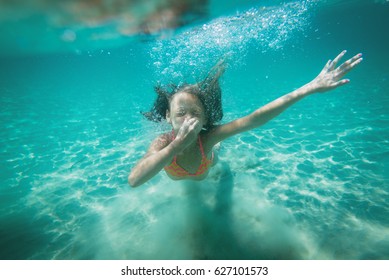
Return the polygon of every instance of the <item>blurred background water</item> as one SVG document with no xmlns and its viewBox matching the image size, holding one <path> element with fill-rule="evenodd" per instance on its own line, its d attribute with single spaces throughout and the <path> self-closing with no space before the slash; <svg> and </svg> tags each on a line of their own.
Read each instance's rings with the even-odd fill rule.
<svg viewBox="0 0 389 280">
<path fill-rule="evenodd" d="M 389 1 L 317 1 L 311 0 L 287 1 L 167 1 L 24 1 L 1 1 L 0 24 L 0 259 L 389 259 L 389 113 L 389 34 Z M 139 112 L 149 109 L 155 97 L 153 85 L 199 80 L 220 57 L 228 54 L 228 68 L 222 79 L 224 122 L 240 117 L 309 81 L 317 75 L 328 59 L 333 59 L 343 48 L 348 50 L 347 57 L 362 52 L 365 59 L 349 76 L 351 83 L 332 92 L 310 96 L 261 128 L 233 137 L 222 144 L 219 162 L 206 180 L 199 182 L 173 182 L 162 172 L 141 187 L 131 190 L 127 183 L 128 172 L 143 154 L 154 137 L 170 128 L 147 122 Z"/>
</svg>

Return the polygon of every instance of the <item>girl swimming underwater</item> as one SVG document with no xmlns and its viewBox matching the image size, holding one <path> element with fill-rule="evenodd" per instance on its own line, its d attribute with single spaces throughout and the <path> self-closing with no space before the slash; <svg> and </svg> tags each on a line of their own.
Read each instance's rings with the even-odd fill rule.
<svg viewBox="0 0 389 280">
<path fill-rule="evenodd" d="M 189 179 L 196 180 L 205 179 L 216 159 L 213 149 L 218 143 L 234 135 L 259 127 L 277 116 L 289 107 L 303 98 L 315 93 L 325 92 L 336 88 L 349 82 L 349 79 L 342 79 L 346 74 L 362 61 L 362 54 L 358 54 L 337 67 L 338 63 L 347 51 L 343 51 L 333 60 L 329 60 L 317 77 L 305 85 L 267 104 L 248 115 L 225 124 L 217 125 L 215 124 L 222 119 L 221 90 L 218 81 L 225 69 L 225 64 L 223 60 L 214 66 L 206 78 L 201 82 L 192 85 L 172 86 L 170 91 L 161 87 L 155 87 L 158 96 L 151 111 L 143 114 L 149 119 L 155 121 L 165 120 L 172 125 L 172 131 L 161 135 L 153 141 L 145 155 L 136 165 L 129 174 L 128 181 L 133 188 L 146 182 L 164 169 L 168 176 L 175 180 Z"/>
</svg>

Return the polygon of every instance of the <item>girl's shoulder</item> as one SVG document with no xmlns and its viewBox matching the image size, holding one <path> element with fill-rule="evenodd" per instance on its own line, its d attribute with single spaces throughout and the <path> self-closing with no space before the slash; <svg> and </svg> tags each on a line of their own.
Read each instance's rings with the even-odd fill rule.
<svg viewBox="0 0 389 280">
<path fill-rule="evenodd" d="M 211 138 L 214 136 L 215 132 L 217 132 L 217 131 L 221 125 L 213 125 L 212 127 L 208 129 L 201 132 L 201 134 L 202 138 L 206 139 Z"/>
<path fill-rule="evenodd" d="M 215 141 L 215 133 L 220 126 L 221 125 L 214 125 L 213 127 L 208 130 L 202 132 L 201 135 L 201 139 L 206 150 L 210 150 L 214 147 L 213 146 L 217 144 L 217 141 Z"/>
<path fill-rule="evenodd" d="M 171 132 L 167 132 L 160 135 L 154 140 L 153 145 L 157 146 L 158 148 L 162 149 L 171 143 L 173 140 Z"/>
<path fill-rule="evenodd" d="M 167 132 L 156 137 L 152 142 L 149 147 L 147 154 L 154 153 L 159 151 L 163 149 L 171 143 L 171 137 Z"/>
</svg>

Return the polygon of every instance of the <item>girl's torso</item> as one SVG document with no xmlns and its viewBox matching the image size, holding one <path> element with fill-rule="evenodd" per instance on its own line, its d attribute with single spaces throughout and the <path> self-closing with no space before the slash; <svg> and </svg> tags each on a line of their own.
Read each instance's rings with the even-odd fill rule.
<svg viewBox="0 0 389 280">
<path fill-rule="evenodd" d="M 184 152 L 175 156 L 170 164 L 164 167 L 166 172 L 169 177 L 175 180 L 187 179 L 198 180 L 202 180 L 208 175 L 210 168 L 213 164 L 213 157 L 212 147 L 208 147 L 206 133 L 198 136 L 197 142 L 187 148 Z M 174 139 L 174 132 L 168 137 L 169 141 L 169 145 Z"/>
</svg>

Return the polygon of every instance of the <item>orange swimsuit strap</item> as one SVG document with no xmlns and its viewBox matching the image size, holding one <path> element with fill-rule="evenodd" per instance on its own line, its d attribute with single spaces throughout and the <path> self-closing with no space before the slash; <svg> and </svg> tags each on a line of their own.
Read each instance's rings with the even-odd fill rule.
<svg viewBox="0 0 389 280">
<path fill-rule="evenodd" d="M 198 169 L 195 173 L 190 173 L 186 170 L 177 164 L 177 156 L 175 156 L 171 164 L 168 165 L 164 167 L 165 171 L 171 175 L 175 177 L 183 177 L 181 178 L 190 177 L 194 177 L 199 176 L 207 172 L 207 171 L 212 164 L 213 160 L 213 152 L 211 159 L 207 159 L 202 144 L 201 138 L 202 137 L 198 136 L 198 141 L 200 152 L 201 152 L 202 158 L 200 165 Z M 174 131 L 172 131 L 173 141 L 175 138 Z"/>
</svg>

